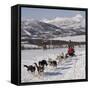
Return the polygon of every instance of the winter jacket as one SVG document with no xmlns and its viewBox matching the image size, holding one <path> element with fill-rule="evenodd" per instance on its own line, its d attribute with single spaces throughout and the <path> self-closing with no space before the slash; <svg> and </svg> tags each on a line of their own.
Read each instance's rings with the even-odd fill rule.
<svg viewBox="0 0 90 90">
<path fill-rule="evenodd" d="M 74 48 L 70 48 L 72 47 L 68 48 L 68 54 L 73 54 L 74 52 Z"/>
</svg>

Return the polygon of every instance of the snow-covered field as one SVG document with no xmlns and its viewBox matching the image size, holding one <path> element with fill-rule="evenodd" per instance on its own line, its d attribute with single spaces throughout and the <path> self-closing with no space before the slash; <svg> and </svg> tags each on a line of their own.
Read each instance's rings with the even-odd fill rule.
<svg viewBox="0 0 90 90">
<path fill-rule="evenodd" d="M 85 35 L 79 35 L 75 36 L 70 36 L 62 37 L 58 37 L 51 40 L 62 40 L 69 41 L 69 40 L 77 42 L 85 42 Z"/>
<path fill-rule="evenodd" d="M 54 59 L 63 52 L 66 53 L 67 51 L 67 49 L 65 48 L 49 49 L 45 50 L 41 49 L 35 50 L 22 50 L 21 53 L 21 81 L 24 82 L 36 82 L 45 81 L 60 80 L 64 80 L 79 79 L 85 79 L 85 47 L 75 47 L 75 52 L 77 56 L 73 57 L 69 57 L 68 59 L 62 60 L 62 62 L 58 63 L 58 64 L 57 68 L 53 68 L 49 66 L 45 67 L 45 71 L 43 75 L 39 76 L 36 71 L 34 76 L 31 72 L 27 72 L 26 68 L 23 67 L 24 64 L 29 65 L 35 65 L 32 63 L 37 62 L 41 60 L 44 59 L 48 60 L 48 58 L 50 58 Z"/>
</svg>

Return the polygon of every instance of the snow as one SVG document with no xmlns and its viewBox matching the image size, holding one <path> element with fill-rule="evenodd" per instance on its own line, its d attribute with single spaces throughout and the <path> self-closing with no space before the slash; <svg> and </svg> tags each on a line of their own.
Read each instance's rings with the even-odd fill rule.
<svg viewBox="0 0 90 90">
<path fill-rule="evenodd" d="M 63 37 L 59 37 L 51 39 L 52 40 L 62 40 L 69 41 L 69 40 L 77 42 L 85 42 L 85 35 L 79 35 L 75 36 L 71 36 Z"/>
<path fill-rule="evenodd" d="M 83 31 L 85 31 L 85 17 L 80 14 L 76 14 L 75 16 L 71 17 L 57 17 L 50 20 L 48 19 L 44 19 L 43 22 L 48 23 L 53 25 L 57 25 L 55 26 L 59 27 L 63 29 L 67 29 L 70 30 L 71 29 L 76 29 L 77 30 L 79 28 L 84 28 Z M 73 31 L 74 30 L 72 30 L 72 31 Z"/>
<path fill-rule="evenodd" d="M 23 31 L 29 36 L 31 36 L 31 33 L 25 30 Z"/>
<path fill-rule="evenodd" d="M 58 64 L 57 68 L 53 68 L 49 66 L 45 67 L 45 73 L 44 71 L 43 75 L 39 76 L 36 71 L 35 74 L 35 75 L 30 72 L 27 72 L 26 68 L 23 67 L 24 64 L 29 65 L 35 65 L 32 63 L 37 62 L 41 60 L 44 59 L 48 60 L 48 58 L 53 58 L 51 59 L 55 60 L 55 58 L 63 52 L 64 52 L 64 55 L 67 51 L 67 48 L 50 49 L 45 50 L 41 49 L 35 50 L 22 50 L 21 53 L 21 81 L 24 82 L 36 82 L 45 81 L 60 80 L 65 80 L 80 79 L 85 79 L 85 47 L 77 47 L 79 46 L 75 47 L 75 49 L 76 57 L 70 57 L 66 59 L 62 60 L 62 62 L 58 63 Z"/>
<path fill-rule="evenodd" d="M 40 48 L 36 45 L 30 44 L 22 44 L 24 47 L 29 48 Z"/>
</svg>

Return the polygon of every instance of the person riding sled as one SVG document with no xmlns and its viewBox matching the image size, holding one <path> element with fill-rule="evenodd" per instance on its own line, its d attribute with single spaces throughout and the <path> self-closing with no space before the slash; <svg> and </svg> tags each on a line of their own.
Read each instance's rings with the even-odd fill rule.
<svg viewBox="0 0 90 90">
<path fill-rule="evenodd" d="M 75 51 L 73 47 L 69 47 L 68 50 L 68 55 L 70 56 L 74 56 L 75 54 L 74 53 Z"/>
<path fill-rule="evenodd" d="M 75 51 L 74 46 L 71 41 L 70 39 L 68 46 L 67 55 L 66 53 L 66 58 L 69 56 L 74 56 L 75 55 Z"/>
</svg>

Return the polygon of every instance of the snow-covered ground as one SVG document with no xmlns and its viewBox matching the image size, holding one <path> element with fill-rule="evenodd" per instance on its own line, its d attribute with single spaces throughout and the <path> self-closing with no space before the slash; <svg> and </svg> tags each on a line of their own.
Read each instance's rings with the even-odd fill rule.
<svg viewBox="0 0 90 90">
<path fill-rule="evenodd" d="M 48 58 L 51 58 L 55 60 L 55 58 L 63 52 L 66 53 L 67 51 L 67 49 L 65 48 L 50 49 L 44 50 L 42 49 L 38 50 L 40 49 L 36 50 L 22 50 L 21 53 L 21 81 L 24 82 L 36 82 L 45 81 L 60 80 L 64 80 L 79 79 L 85 79 L 85 47 L 75 47 L 75 51 L 77 52 L 75 52 L 77 56 L 75 57 L 70 57 L 67 59 L 61 61 L 63 62 L 58 63 L 58 64 L 57 68 L 53 68 L 49 66 L 45 67 L 45 71 L 43 75 L 41 76 L 38 75 L 36 71 L 35 75 L 31 74 L 33 73 L 27 72 L 26 68 L 23 67 L 24 64 L 29 65 L 35 65 L 32 63 L 37 62 L 41 60 L 44 59 L 48 60 Z"/>
<path fill-rule="evenodd" d="M 69 40 L 77 42 L 85 42 L 85 35 L 78 35 L 76 36 L 72 36 L 60 37 L 54 38 L 51 40 L 62 40 L 69 41 Z"/>
<path fill-rule="evenodd" d="M 24 45 L 24 48 L 39 48 L 38 45 L 28 44 L 21 44 Z"/>
</svg>

